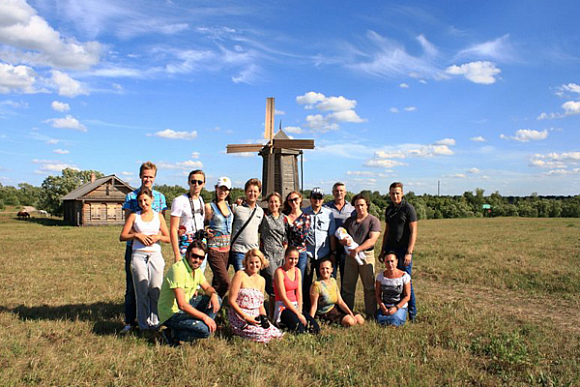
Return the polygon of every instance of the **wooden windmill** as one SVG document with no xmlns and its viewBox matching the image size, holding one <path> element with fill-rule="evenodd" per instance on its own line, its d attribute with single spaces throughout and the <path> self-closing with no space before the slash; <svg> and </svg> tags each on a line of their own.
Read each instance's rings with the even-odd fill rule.
<svg viewBox="0 0 580 387">
<path fill-rule="evenodd" d="M 299 191 L 301 186 L 301 180 L 298 171 L 298 157 L 303 155 L 302 149 L 314 149 L 314 140 L 310 140 L 290 139 L 281 129 L 274 135 L 274 127 L 275 105 L 274 98 L 267 98 L 266 114 L 265 121 L 265 131 L 264 138 L 269 141 L 265 145 L 253 144 L 231 144 L 227 145 L 227 153 L 257 152 L 263 157 L 262 192 L 264 197 L 275 191 L 280 193 L 283 198 L 291 191 Z M 303 177 L 303 169 L 301 174 Z"/>
</svg>

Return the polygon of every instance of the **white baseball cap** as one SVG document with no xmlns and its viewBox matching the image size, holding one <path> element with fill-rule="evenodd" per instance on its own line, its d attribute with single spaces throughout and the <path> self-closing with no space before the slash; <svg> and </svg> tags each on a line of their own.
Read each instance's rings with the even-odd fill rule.
<svg viewBox="0 0 580 387">
<path fill-rule="evenodd" d="M 218 187 L 225 187 L 229 189 L 233 188 L 232 187 L 231 180 L 227 177 L 223 176 L 219 178 L 216 185 Z"/>
</svg>

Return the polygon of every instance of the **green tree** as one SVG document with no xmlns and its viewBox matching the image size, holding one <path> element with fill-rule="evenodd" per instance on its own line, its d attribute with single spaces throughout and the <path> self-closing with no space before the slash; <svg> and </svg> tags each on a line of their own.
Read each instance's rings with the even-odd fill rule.
<svg viewBox="0 0 580 387">
<path fill-rule="evenodd" d="M 36 187 L 30 184 L 26 183 L 20 183 L 18 186 L 18 195 L 19 201 L 21 205 L 32 206 L 37 207 L 41 197 L 42 191 L 41 187 Z"/>
<path fill-rule="evenodd" d="M 62 169 L 61 176 L 48 176 L 43 182 L 41 186 L 42 191 L 39 206 L 53 215 L 62 216 L 63 212 L 62 198 L 68 193 L 85 184 L 91 182 L 91 176 L 93 173 L 97 179 L 104 176 L 101 172 L 90 170 L 79 171 L 70 168 Z"/>
</svg>

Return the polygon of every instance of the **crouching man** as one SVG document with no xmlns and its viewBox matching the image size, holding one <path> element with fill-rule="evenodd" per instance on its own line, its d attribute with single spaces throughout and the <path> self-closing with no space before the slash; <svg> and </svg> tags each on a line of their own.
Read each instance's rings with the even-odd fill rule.
<svg viewBox="0 0 580 387">
<path fill-rule="evenodd" d="M 215 317 L 221 306 L 222 301 L 215 290 L 206 280 L 200 267 L 204 260 L 207 253 L 207 246 L 201 240 L 194 240 L 188 247 L 184 259 L 173 264 L 165 276 L 161 289 L 158 305 L 159 320 L 168 328 L 163 332 L 170 345 L 182 341 L 192 341 L 196 339 L 209 337 L 216 329 Z"/>
</svg>

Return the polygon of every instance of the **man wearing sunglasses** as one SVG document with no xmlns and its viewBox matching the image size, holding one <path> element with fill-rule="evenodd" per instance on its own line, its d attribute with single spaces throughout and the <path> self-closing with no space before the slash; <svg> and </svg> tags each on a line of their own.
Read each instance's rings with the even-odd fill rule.
<svg viewBox="0 0 580 387">
<path fill-rule="evenodd" d="M 204 229 L 205 209 L 205 203 L 200 195 L 205 183 L 205 173 L 201 170 L 194 170 L 189 173 L 188 180 L 189 192 L 175 198 L 171 206 L 170 233 L 171 243 L 174 255 L 175 263 L 182 259 L 188 246 L 193 240 L 196 232 Z M 204 273 L 207 262 L 205 259 L 199 268 Z"/>
<path fill-rule="evenodd" d="M 334 216 L 331 210 L 322 206 L 324 199 L 324 194 L 321 188 L 316 187 L 311 190 L 310 199 L 311 206 L 305 209 L 304 213 L 310 217 L 310 229 L 307 238 L 307 253 L 309 260 L 303 282 L 304 306 L 304 310 L 308 311 L 310 307 L 310 290 L 315 270 L 318 278 L 320 276 L 319 271 L 319 264 L 323 258 L 329 257 L 335 266 L 335 260 L 336 240 L 334 236 L 335 230 L 335 221 Z"/>
<path fill-rule="evenodd" d="M 201 269 L 201 265 L 205 260 L 207 249 L 206 244 L 199 240 L 194 240 L 189 245 L 186 251 L 185 257 L 172 265 L 166 275 L 162 285 L 158 304 L 159 318 L 163 325 L 167 327 L 162 333 L 169 345 L 177 345 L 182 341 L 190 341 L 209 337 L 216 329 L 215 317 L 221 306 L 222 301 L 215 290 L 207 281 Z"/>
</svg>

